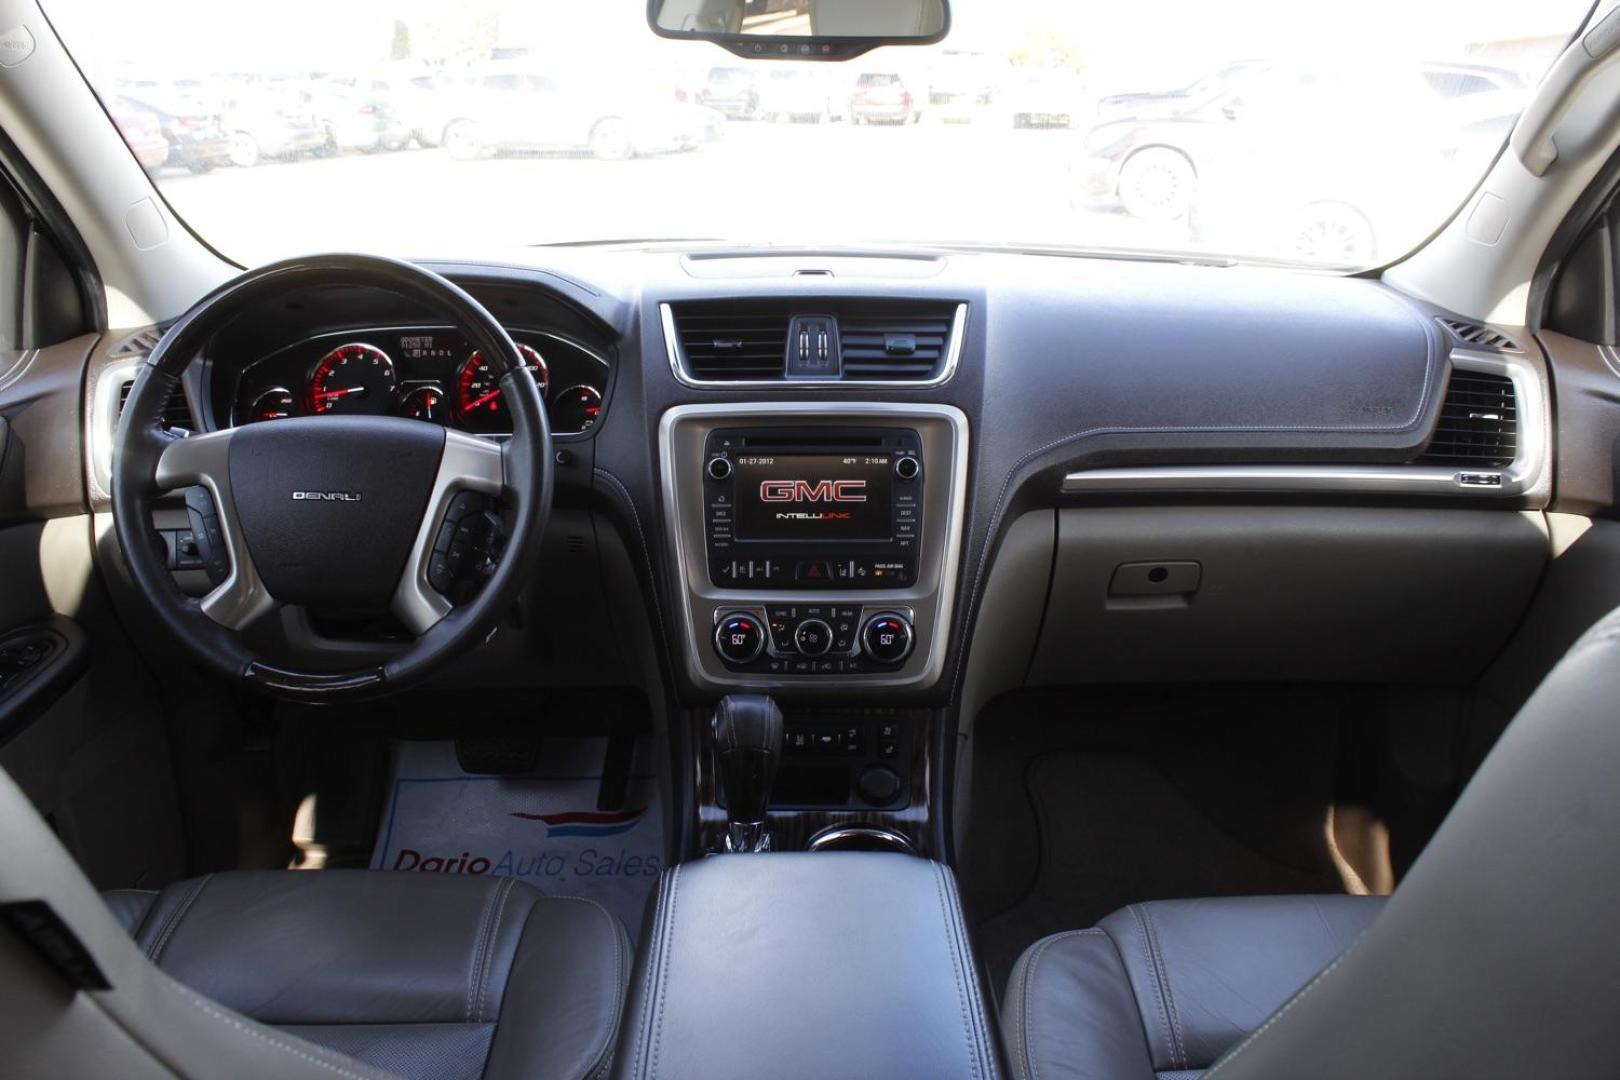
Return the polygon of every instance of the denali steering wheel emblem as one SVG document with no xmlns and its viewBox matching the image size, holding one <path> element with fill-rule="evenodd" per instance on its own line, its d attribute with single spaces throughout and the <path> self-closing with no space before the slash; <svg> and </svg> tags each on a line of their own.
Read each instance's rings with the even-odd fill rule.
<svg viewBox="0 0 1620 1080">
<path fill-rule="evenodd" d="M 306 491 L 295 490 L 290 494 L 293 501 L 357 502 L 362 500 L 362 494 L 358 492 L 332 491 Z"/>
</svg>

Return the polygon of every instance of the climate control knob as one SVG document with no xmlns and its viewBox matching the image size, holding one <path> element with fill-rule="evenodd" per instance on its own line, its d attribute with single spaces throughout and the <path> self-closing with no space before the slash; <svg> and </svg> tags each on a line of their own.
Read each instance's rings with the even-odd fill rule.
<svg viewBox="0 0 1620 1080">
<path fill-rule="evenodd" d="M 808 656 L 822 656 L 830 650 L 833 640 L 833 631 L 827 622 L 817 618 L 809 618 L 799 623 L 794 632 L 794 643 L 801 654 Z"/>
<path fill-rule="evenodd" d="M 902 662 L 911 652 L 914 642 L 913 628 L 908 618 L 895 612 L 885 612 L 873 616 L 866 622 L 861 632 L 861 642 L 866 655 L 878 663 L 895 664 Z"/>
<path fill-rule="evenodd" d="M 766 639 L 764 625 L 754 615 L 744 612 L 732 612 L 722 617 L 717 624 L 714 637 L 714 645 L 717 652 L 724 660 L 736 664 L 747 664 L 756 659 L 764 650 Z"/>
</svg>

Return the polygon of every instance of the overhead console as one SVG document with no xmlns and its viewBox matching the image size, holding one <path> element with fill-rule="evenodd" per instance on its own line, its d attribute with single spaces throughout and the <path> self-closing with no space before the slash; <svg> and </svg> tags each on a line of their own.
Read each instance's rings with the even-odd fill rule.
<svg viewBox="0 0 1620 1080">
<path fill-rule="evenodd" d="M 965 415 L 951 405 L 770 402 L 682 406 L 665 413 L 660 429 L 669 549 L 675 559 L 689 676 L 700 685 L 717 688 L 845 685 L 926 687 L 939 678 L 958 564 L 965 493 L 968 430 Z"/>
</svg>

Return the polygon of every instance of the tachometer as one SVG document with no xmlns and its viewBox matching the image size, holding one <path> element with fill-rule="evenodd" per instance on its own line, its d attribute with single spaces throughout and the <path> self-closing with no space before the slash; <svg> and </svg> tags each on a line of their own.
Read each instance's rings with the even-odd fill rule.
<svg viewBox="0 0 1620 1080">
<path fill-rule="evenodd" d="M 397 382 L 393 363 L 382 350 L 363 342 L 342 345 L 328 353 L 316 364 L 309 381 L 309 411 L 318 414 L 381 414 L 388 411 L 394 400 Z"/>
<path fill-rule="evenodd" d="M 510 422 L 499 384 L 480 352 L 474 351 L 458 371 L 455 411 L 457 419 L 465 426 L 476 431 L 510 431 Z M 526 344 L 519 343 L 517 347 L 538 386 L 542 399 L 546 397 L 549 385 L 549 370 L 545 361 L 537 350 Z"/>
<path fill-rule="evenodd" d="M 585 431 L 594 425 L 599 415 L 603 402 L 600 392 L 588 385 L 582 384 L 559 391 L 552 401 L 550 415 L 553 433 L 567 434 Z"/>
</svg>

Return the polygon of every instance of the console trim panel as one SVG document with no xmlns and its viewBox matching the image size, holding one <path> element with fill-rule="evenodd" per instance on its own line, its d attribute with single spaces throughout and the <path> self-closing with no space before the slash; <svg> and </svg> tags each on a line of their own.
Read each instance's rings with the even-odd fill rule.
<svg viewBox="0 0 1620 1080">
<path fill-rule="evenodd" d="M 663 514 L 687 676 L 705 690 L 900 688 L 925 689 L 939 682 L 945 664 L 960 569 L 966 507 L 969 427 L 965 413 L 950 405 L 917 403 L 764 401 L 675 406 L 664 413 L 659 424 L 660 479 Z M 708 576 L 702 479 L 705 439 L 717 427 L 819 426 L 835 427 L 908 426 L 916 429 L 921 439 L 924 471 L 932 480 L 924 489 L 922 540 L 915 583 L 891 590 L 725 588 L 712 585 Z M 916 644 L 910 655 L 894 669 L 858 673 L 799 675 L 730 671 L 710 648 L 716 608 L 756 609 L 771 603 L 839 604 L 875 610 L 910 610 L 914 615 Z"/>
</svg>

